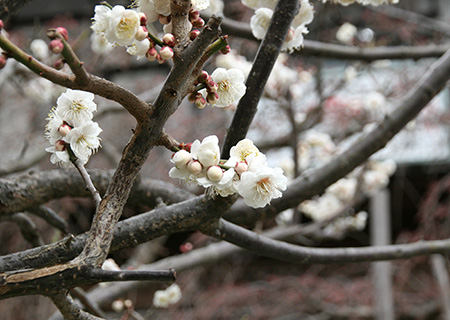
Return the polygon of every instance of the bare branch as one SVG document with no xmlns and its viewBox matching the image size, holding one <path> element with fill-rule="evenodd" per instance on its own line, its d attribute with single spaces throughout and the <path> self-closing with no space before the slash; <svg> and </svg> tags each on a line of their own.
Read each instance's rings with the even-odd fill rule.
<svg viewBox="0 0 450 320">
<path fill-rule="evenodd" d="M 43 246 L 44 242 L 42 238 L 39 234 L 39 230 L 36 228 L 36 224 L 30 219 L 30 217 L 23 213 L 15 213 L 15 214 L 1 218 L 0 221 L 4 221 L 4 220 L 13 222 L 17 224 L 24 239 L 28 242 L 34 247 Z"/>
<path fill-rule="evenodd" d="M 103 319 L 92 315 L 80 309 L 76 302 L 71 298 L 71 296 L 64 293 L 50 296 L 51 299 L 56 306 L 59 310 L 66 320 L 99 320 Z"/>
<path fill-rule="evenodd" d="M 98 207 L 102 199 L 98 191 L 94 185 L 89 174 L 83 164 L 80 160 L 80 159 L 76 158 L 75 161 L 72 162 L 76 168 L 79 172 L 85 183 L 86 187 L 90 192 L 94 200 L 96 207 Z M 68 152 L 72 152 L 71 150 Z"/>
</svg>

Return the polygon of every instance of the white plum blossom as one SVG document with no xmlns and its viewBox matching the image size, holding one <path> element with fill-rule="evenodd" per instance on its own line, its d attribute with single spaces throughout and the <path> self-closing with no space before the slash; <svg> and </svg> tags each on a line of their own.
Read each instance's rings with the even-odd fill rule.
<svg viewBox="0 0 450 320">
<path fill-rule="evenodd" d="M 67 89 L 67 91 L 60 96 L 57 100 L 57 107 L 56 111 L 60 117 L 64 119 L 69 125 L 73 126 L 77 126 L 91 120 L 93 116 L 93 112 L 96 111 L 96 104 L 93 102 L 94 96 L 92 93 L 78 90 Z"/>
<path fill-rule="evenodd" d="M 212 80 L 218 85 L 217 92 L 218 96 L 218 100 L 212 105 L 218 107 L 226 107 L 231 105 L 235 103 L 240 100 L 245 93 L 246 87 L 244 83 L 245 79 L 243 72 L 240 70 L 235 68 L 227 70 L 223 68 L 217 68 L 211 75 Z"/>
<path fill-rule="evenodd" d="M 48 152 L 52 153 L 50 160 L 53 164 L 68 166 L 70 163 L 69 149 L 84 165 L 88 161 L 90 156 L 100 147 L 100 139 L 98 136 L 102 130 L 97 123 L 92 121 L 93 113 L 97 107 L 93 100 L 94 96 L 92 93 L 76 90 L 67 89 L 57 100 L 57 106 L 51 110 L 47 119 L 49 121 L 46 126 L 45 132 L 45 136 L 52 146 L 45 149 Z"/>
<path fill-rule="evenodd" d="M 218 144 L 219 142 L 217 136 L 213 135 L 204 138 L 202 141 L 196 140 L 192 143 L 191 147 L 191 151 L 192 157 L 200 162 L 205 169 L 215 165 L 219 164 L 220 156 L 220 148 Z"/>
<path fill-rule="evenodd" d="M 181 299 L 182 295 L 181 290 L 177 284 L 172 284 L 171 286 L 164 290 L 157 290 L 154 295 L 153 300 L 153 305 L 158 308 L 165 308 L 169 307 L 169 305 L 178 303 Z"/>
<path fill-rule="evenodd" d="M 192 10 L 197 11 L 201 11 L 207 9 L 210 5 L 210 0 L 191 0 L 192 8 Z"/>
<path fill-rule="evenodd" d="M 81 126 L 75 127 L 71 130 L 69 132 L 66 137 L 65 137 L 75 155 L 85 164 L 89 158 L 100 146 L 100 139 L 98 136 L 102 130 L 97 123 L 91 121 Z"/>
<path fill-rule="evenodd" d="M 285 190 L 287 186 L 287 179 L 283 174 L 283 170 L 280 168 L 273 168 L 262 166 L 255 171 L 247 171 L 242 174 L 239 182 L 236 187 L 239 194 L 243 197 L 246 204 L 254 208 L 260 208 L 269 204 L 272 199 L 281 197 L 282 195 L 281 191 Z"/>
<path fill-rule="evenodd" d="M 219 15 L 223 15 L 224 5 L 224 4 L 223 0 L 211 0 L 209 1 L 209 5 L 204 11 L 205 13 L 210 15 L 214 14 Z"/>
<path fill-rule="evenodd" d="M 127 47 L 127 51 L 129 54 L 137 56 L 138 60 L 145 57 L 145 55 L 149 49 L 150 47 L 150 43 L 149 39 L 145 38 L 144 40 L 140 41 L 134 41 L 134 43 Z"/>
<path fill-rule="evenodd" d="M 257 39 L 263 39 L 267 31 L 273 14 L 273 10 L 264 7 L 256 10 L 254 14 L 251 18 L 250 21 L 250 25 L 252 32 L 253 36 Z"/>
<path fill-rule="evenodd" d="M 336 33 L 336 39 L 341 42 L 348 44 L 350 44 L 357 33 L 357 28 L 352 24 L 348 22 L 346 22 L 340 26 Z"/>
<path fill-rule="evenodd" d="M 109 52 L 113 49 L 113 46 L 109 43 L 105 37 L 95 32 L 90 35 L 91 48 L 94 53 L 101 55 L 101 54 L 105 54 Z"/>
<path fill-rule="evenodd" d="M 255 10 L 261 8 L 268 8 L 273 10 L 275 7 L 277 2 L 273 0 L 242 0 L 242 3 L 246 6 Z"/>
<path fill-rule="evenodd" d="M 259 156 L 261 154 L 259 150 L 254 144 L 252 140 L 248 139 L 243 139 L 230 149 L 230 157 L 233 158 L 237 159 L 238 163 L 240 161 L 245 161 L 251 154 L 255 157 Z"/>
<path fill-rule="evenodd" d="M 104 37 L 106 32 L 107 31 L 109 27 L 109 23 L 111 15 L 111 9 L 108 7 L 104 5 L 96 5 L 94 9 L 95 14 L 93 18 L 92 17 L 93 22 L 91 26 L 91 28 L 94 32 L 102 37 Z"/>
<path fill-rule="evenodd" d="M 113 7 L 110 14 L 109 22 L 109 26 L 105 32 L 105 37 L 111 44 L 115 44 L 121 46 L 128 46 L 134 43 L 136 34 L 139 29 L 140 25 L 140 18 L 137 12 L 129 9 L 126 9 L 122 6 L 118 5 Z"/>
<path fill-rule="evenodd" d="M 326 189 L 326 192 L 334 195 L 335 196 L 344 203 L 348 203 L 353 199 L 356 192 L 357 183 L 357 179 L 355 178 L 342 178 L 330 186 Z"/>
<path fill-rule="evenodd" d="M 34 39 L 30 44 L 30 49 L 32 53 L 38 60 L 43 61 L 49 57 L 49 51 L 47 42 L 41 39 Z"/>
</svg>

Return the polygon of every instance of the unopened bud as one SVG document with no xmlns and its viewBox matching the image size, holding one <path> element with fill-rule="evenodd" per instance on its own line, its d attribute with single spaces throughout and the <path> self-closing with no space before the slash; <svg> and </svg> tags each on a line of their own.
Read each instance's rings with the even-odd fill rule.
<svg viewBox="0 0 450 320">
<path fill-rule="evenodd" d="M 132 308 L 133 306 L 133 304 L 131 300 L 130 299 L 126 299 L 124 302 L 124 306 L 128 309 Z"/>
<path fill-rule="evenodd" d="M 196 91 L 192 92 L 188 95 L 188 101 L 192 103 L 196 103 L 195 102 L 197 95 L 198 92 Z"/>
<path fill-rule="evenodd" d="M 290 41 L 293 39 L 294 39 L 295 35 L 295 31 L 291 26 L 286 36 L 285 41 L 285 42 L 289 42 Z"/>
<path fill-rule="evenodd" d="M 159 15 L 159 22 L 164 25 L 165 25 L 169 23 L 170 23 L 171 19 L 171 18 L 172 17 L 168 16 Z"/>
<path fill-rule="evenodd" d="M 61 125 L 58 129 L 59 134 L 64 137 L 68 134 L 71 129 L 73 129 L 67 124 L 65 123 Z"/>
<path fill-rule="evenodd" d="M 0 55 L 0 69 L 4 68 L 6 64 L 7 59 L 4 55 Z"/>
<path fill-rule="evenodd" d="M 227 45 L 227 46 L 221 49 L 220 52 L 221 53 L 225 55 L 226 54 L 227 54 L 231 52 L 231 49 L 229 45 Z"/>
<path fill-rule="evenodd" d="M 58 140 L 57 142 L 56 140 L 55 147 L 55 151 L 62 151 L 66 150 L 66 142 L 62 140 Z"/>
<path fill-rule="evenodd" d="M 191 251 L 193 248 L 193 247 L 192 243 L 188 242 L 186 242 L 186 243 L 179 246 L 179 250 L 183 253 Z"/>
<path fill-rule="evenodd" d="M 171 48 L 167 46 L 163 46 L 160 51 L 160 55 L 163 60 L 168 60 L 172 58 L 174 54 L 172 48 Z"/>
<path fill-rule="evenodd" d="M 173 157 L 172 160 L 175 165 L 177 168 L 181 168 L 186 166 L 188 162 L 192 160 L 192 156 L 188 151 L 184 150 L 179 150 L 181 151 L 176 152 Z"/>
<path fill-rule="evenodd" d="M 198 109 L 202 109 L 205 108 L 205 107 L 207 103 L 206 99 L 200 94 L 200 96 L 197 96 L 195 100 L 195 104 Z"/>
<path fill-rule="evenodd" d="M 58 27 L 57 26 L 56 31 L 58 31 L 63 38 L 67 41 L 68 39 L 68 32 L 66 28 L 62 27 Z"/>
<path fill-rule="evenodd" d="M 217 182 L 221 180 L 223 175 L 223 170 L 218 166 L 211 166 L 207 171 L 207 173 L 206 174 L 208 179 L 214 182 Z"/>
<path fill-rule="evenodd" d="M 196 11 L 192 10 L 190 11 L 189 12 L 189 18 L 191 22 L 192 22 L 199 19 L 200 17 L 199 11 Z"/>
<path fill-rule="evenodd" d="M 203 70 L 202 71 L 198 78 L 198 81 L 202 83 L 206 82 L 210 77 L 209 76 L 207 72 Z"/>
<path fill-rule="evenodd" d="M 156 59 L 159 64 L 162 64 L 167 61 L 163 59 L 159 53 L 156 58 Z"/>
<path fill-rule="evenodd" d="M 187 169 L 191 174 L 196 175 L 200 173 L 201 173 L 202 169 L 203 169 L 202 165 L 199 161 L 193 160 L 194 161 L 189 161 L 187 165 Z"/>
<path fill-rule="evenodd" d="M 236 164 L 235 169 L 236 173 L 240 176 L 242 173 L 247 171 L 248 170 L 248 166 L 246 162 L 240 162 Z"/>
<path fill-rule="evenodd" d="M 191 21 L 193 27 L 196 28 L 201 28 L 205 25 L 205 21 L 201 18 L 199 18 L 196 20 Z"/>
<path fill-rule="evenodd" d="M 211 104 L 213 104 L 217 103 L 219 97 L 217 93 L 218 92 L 208 92 L 206 100 Z"/>
<path fill-rule="evenodd" d="M 190 39 L 193 40 L 200 34 L 200 31 L 196 29 L 194 29 L 190 31 Z"/>
<path fill-rule="evenodd" d="M 217 92 L 218 86 L 218 84 L 211 79 L 207 82 L 206 86 L 207 84 L 207 91 L 210 92 Z"/>
<path fill-rule="evenodd" d="M 0 19 L 0 31 L 4 28 L 4 24 L 3 20 Z"/>
<path fill-rule="evenodd" d="M 141 41 L 147 38 L 148 36 L 148 32 L 146 28 L 147 27 L 141 26 L 138 29 L 138 30 L 135 35 L 135 39 L 138 41 Z"/>
<path fill-rule="evenodd" d="M 147 24 L 147 15 L 145 13 L 141 12 L 138 13 L 138 14 L 140 21 L 140 25 L 142 26 L 146 26 Z"/>
<path fill-rule="evenodd" d="M 56 70 L 60 70 L 64 67 L 65 61 L 63 59 L 60 59 L 56 60 L 53 66 Z"/>
<path fill-rule="evenodd" d="M 120 313 L 124 311 L 124 304 L 122 300 L 114 300 L 111 305 L 111 309 L 117 313 Z"/>
<path fill-rule="evenodd" d="M 57 39 L 53 39 L 55 40 L 50 41 L 49 45 L 49 49 L 54 53 L 57 54 L 61 53 L 64 47 L 64 46 L 61 40 Z"/>
<path fill-rule="evenodd" d="M 168 46 L 173 47 L 175 44 L 175 38 L 173 34 L 171 33 L 166 33 L 163 37 L 163 42 Z"/>
<path fill-rule="evenodd" d="M 153 47 L 149 49 L 146 54 L 146 58 L 150 61 L 155 61 L 158 55 L 158 54 L 157 50 Z"/>
</svg>

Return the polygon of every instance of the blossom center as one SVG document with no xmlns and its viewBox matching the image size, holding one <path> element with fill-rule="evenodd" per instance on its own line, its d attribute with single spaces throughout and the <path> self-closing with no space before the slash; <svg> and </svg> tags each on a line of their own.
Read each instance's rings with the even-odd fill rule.
<svg viewBox="0 0 450 320">
<path fill-rule="evenodd" d="M 258 194 L 262 194 L 266 196 L 270 196 L 271 193 L 273 188 L 273 185 L 268 177 L 267 177 L 258 181 L 256 185 L 256 189 Z"/>
<path fill-rule="evenodd" d="M 80 112 L 87 109 L 88 108 L 84 105 L 83 105 L 82 101 L 76 100 L 75 99 L 72 103 L 71 108 L 74 112 Z"/>
<path fill-rule="evenodd" d="M 228 80 L 224 80 L 218 83 L 218 87 L 219 91 L 229 91 L 231 87 L 231 84 L 229 80 L 227 79 Z"/>
</svg>

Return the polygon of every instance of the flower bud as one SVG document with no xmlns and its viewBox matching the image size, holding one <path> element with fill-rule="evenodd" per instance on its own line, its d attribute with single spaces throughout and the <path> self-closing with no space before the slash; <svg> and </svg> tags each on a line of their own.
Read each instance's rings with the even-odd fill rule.
<svg viewBox="0 0 450 320">
<path fill-rule="evenodd" d="M 156 58 L 156 60 L 157 60 L 159 64 L 161 64 L 167 61 L 163 59 L 159 53 Z"/>
<path fill-rule="evenodd" d="M 61 125 L 58 129 L 59 134 L 64 137 L 67 135 L 72 128 L 66 123 L 65 123 Z"/>
<path fill-rule="evenodd" d="M 174 154 L 172 160 L 176 167 L 179 168 L 186 166 L 188 162 L 192 160 L 192 156 L 188 151 L 184 150 L 180 150 Z"/>
<path fill-rule="evenodd" d="M 64 66 L 65 62 L 63 59 L 60 59 L 56 60 L 54 64 L 53 63 L 53 67 L 57 70 L 61 70 Z"/>
<path fill-rule="evenodd" d="M 158 54 L 157 50 L 153 47 L 149 49 L 146 54 L 146 58 L 150 61 L 155 61 L 158 55 Z"/>
<path fill-rule="evenodd" d="M 0 55 L 0 69 L 4 68 L 6 64 L 7 59 L 4 55 Z"/>
<path fill-rule="evenodd" d="M 194 175 L 200 174 L 203 168 L 202 165 L 199 161 L 195 160 L 193 160 L 188 162 L 187 167 L 188 172 Z"/>
<path fill-rule="evenodd" d="M 111 309 L 117 313 L 120 313 L 124 311 L 124 304 L 122 300 L 114 300 L 111 305 Z"/>
<path fill-rule="evenodd" d="M 220 52 L 221 53 L 225 55 L 226 54 L 227 54 L 231 52 L 231 49 L 229 45 L 227 45 L 227 46 L 221 49 Z"/>
<path fill-rule="evenodd" d="M 61 40 L 57 39 L 53 39 L 49 44 L 49 48 L 53 53 L 57 54 L 61 53 L 64 47 L 64 46 Z"/>
<path fill-rule="evenodd" d="M 218 84 L 211 79 L 207 82 L 206 86 L 207 84 L 207 91 L 210 92 L 217 92 L 218 86 Z"/>
<path fill-rule="evenodd" d="M 190 40 L 194 40 L 200 33 L 200 31 L 196 29 L 194 29 L 190 31 Z"/>
<path fill-rule="evenodd" d="M 207 97 L 206 99 L 208 103 L 213 104 L 217 103 L 219 97 L 217 93 L 218 92 L 208 92 Z"/>
<path fill-rule="evenodd" d="M 173 47 L 175 44 L 175 38 L 173 34 L 171 33 L 166 33 L 163 37 L 163 42 L 168 46 Z"/>
<path fill-rule="evenodd" d="M 58 151 L 62 151 L 66 150 L 66 142 L 62 140 L 58 140 L 57 142 L 56 140 L 55 146 L 55 150 Z"/>
<path fill-rule="evenodd" d="M 248 166 L 246 162 L 245 161 L 243 162 L 238 162 L 235 167 L 235 169 L 236 173 L 240 176 L 242 173 L 247 171 L 248 170 Z"/>
<path fill-rule="evenodd" d="M 214 182 L 216 182 L 220 181 L 223 175 L 223 169 L 218 166 L 211 166 L 207 171 L 207 173 L 206 174 L 208 179 Z"/>
<path fill-rule="evenodd" d="M 147 16 L 146 14 L 142 12 L 138 12 L 138 16 L 140 20 L 140 25 L 142 26 L 146 26 L 147 24 Z"/>
<path fill-rule="evenodd" d="M 172 17 L 168 16 L 159 15 L 159 22 L 164 25 L 169 24 L 171 20 L 171 18 Z"/>
<path fill-rule="evenodd" d="M 195 100 L 195 104 L 198 109 L 202 109 L 205 108 L 205 107 L 207 103 L 205 98 L 200 94 L 200 96 L 197 96 Z"/>
<path fill-rule="evenodd" d="M 0 31 L 4 28 L 4 24 L 3 20 L 0 19 Z"/>
<path fill-rule="evenodd" d="M 124 302 L 124 306 L 128 309 L 132 308 L 133 306 L 133 304 L 131 300 L 130 299 L 126 299 Z"/>
<path fill-rule="evenodd" d="M 192 22 L 199 19 L 200 17 L 199 11 L 190 10 L 189 13 L 189 18 L 191 22 Z"/>
<path fill-rule="evenodd" d="M 205 21 L 201 18 L 199 18 L 196 20 L 191 21 L 193 27 L 196 28 L 201 28 L 205 25 Z"/>
<path fill-rule="evenodd" d="M 183 149 L 184 149 L 189 152 L 191 151 L 191 149 L 192 143 L 185 143 L 187 144 L 183 144 Z"/>
<path fill-rule="evenodd" d="M 193 247 L 192 243 L 188 242 L 186 242 L 186 243 L 179 246 L 179 250 L 183 253 L 191 251 L 193 248 Z"/>
<path fill-rule="evenodd" d="M 62 27 L 57 27 L 56 29 L 59 33 L 64 39 L 65 40 L 67 41 L 68 39 L 68 32 L 66 28 Z"/>
<path fill-rule="evenodd" d="M 167 46 L 163 46 L 160 51 L 160 55 L 163 60 L 168 60 L 172 58 L 174 54 L 172 48 L 171 48 Z"/>
<path fill-rule="evenodd" d="M 202 70 L 202 71 L 198 78 L 198 81 L 202 83 L 207 81 L 210 77 L 206 71 Z"/>
<path fill-rule="evenodd" d="M 148 32 L 146 28 L 147 27 L 141 26 L 138 29 L 138 30 L 135 35 L 135 39 L 138 41 L 141 41 L 147 38 L 148 36 Z"/>
</svg>

